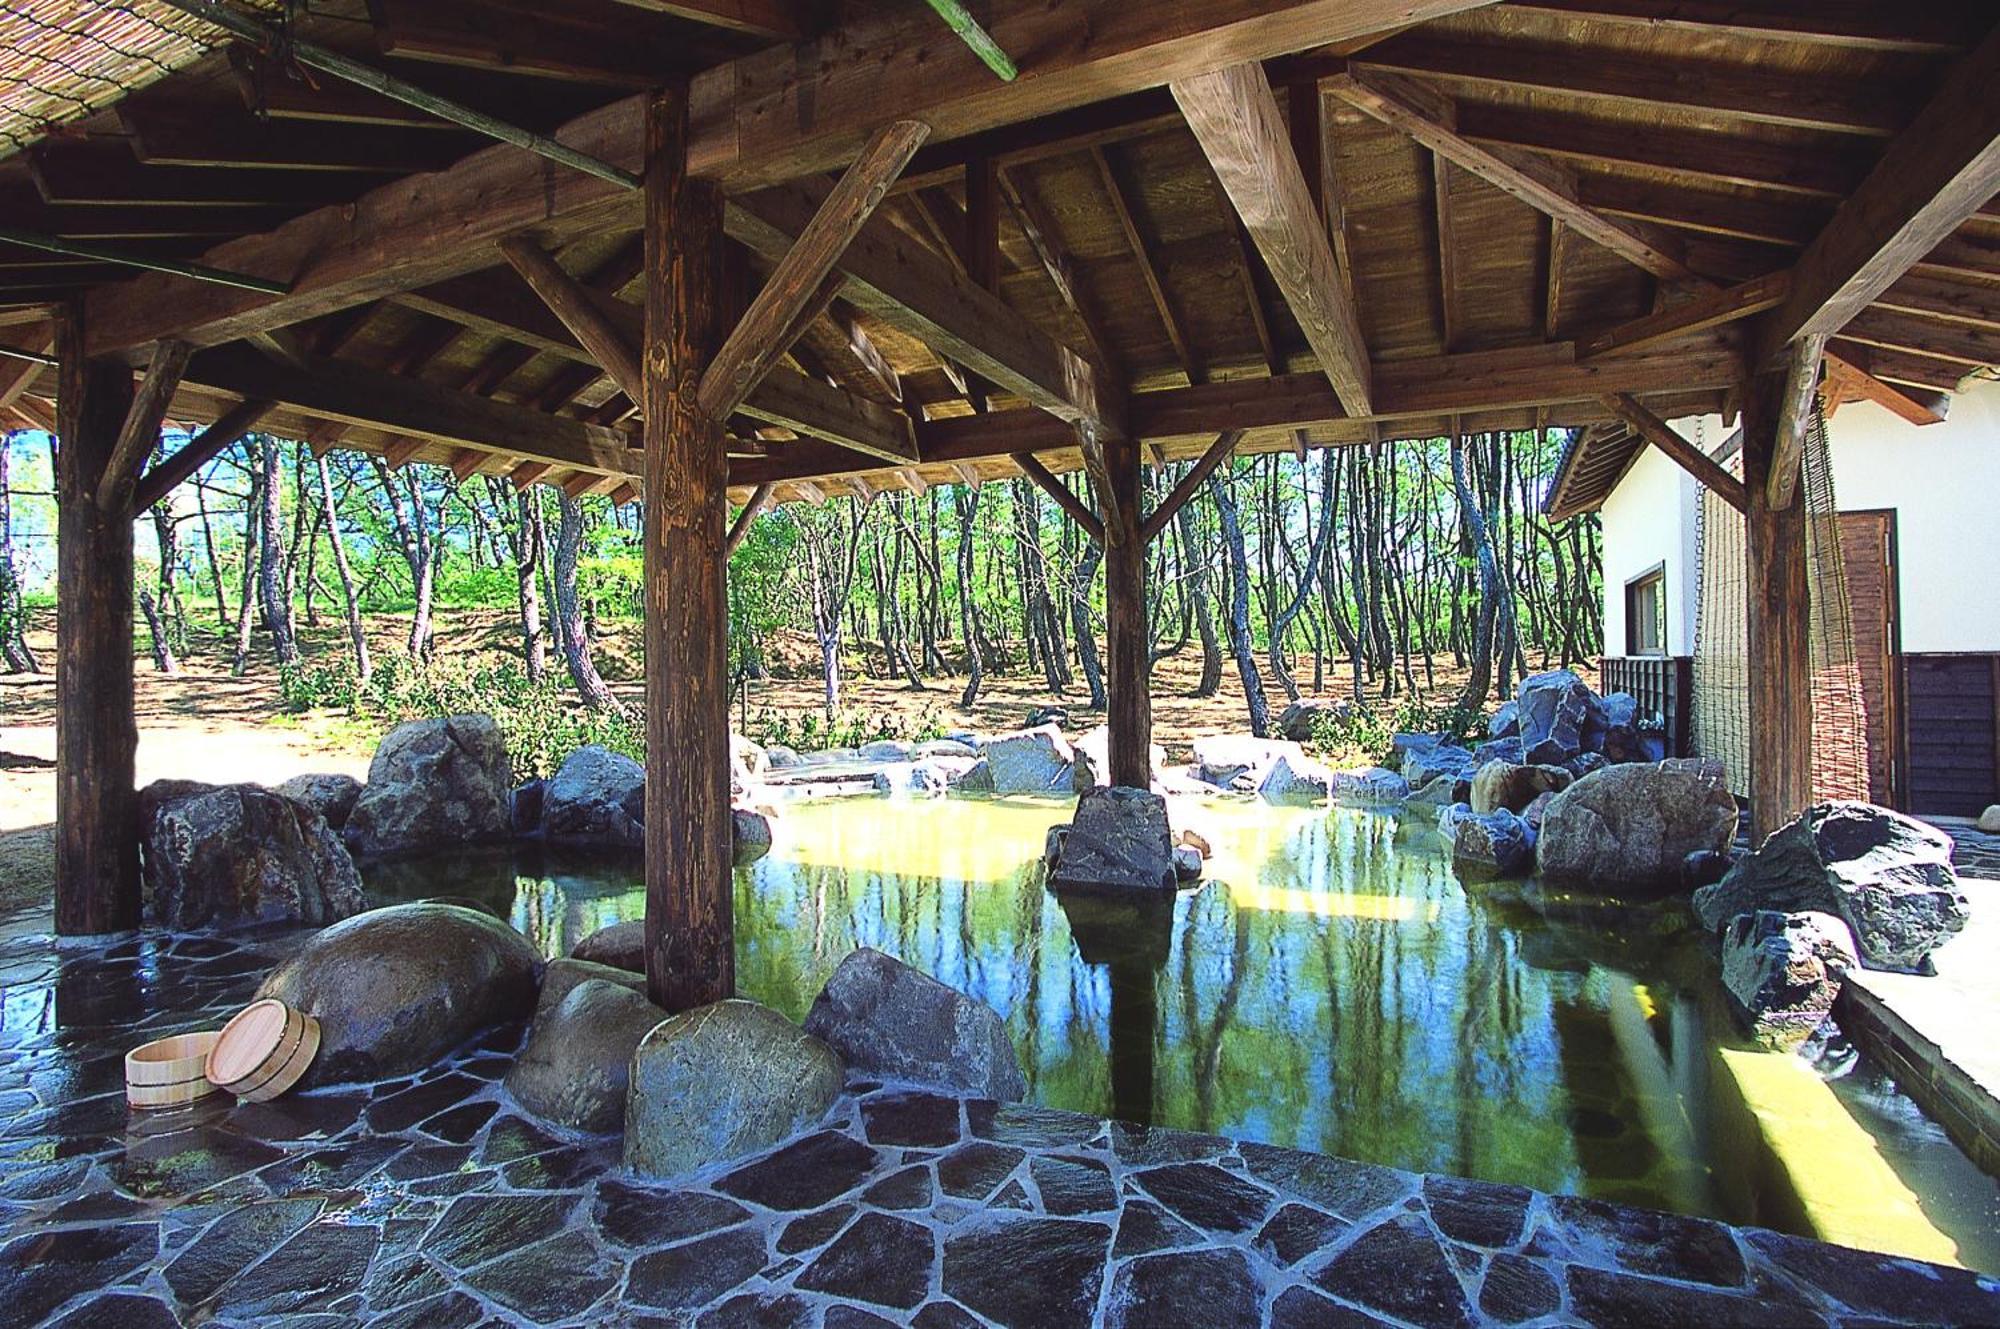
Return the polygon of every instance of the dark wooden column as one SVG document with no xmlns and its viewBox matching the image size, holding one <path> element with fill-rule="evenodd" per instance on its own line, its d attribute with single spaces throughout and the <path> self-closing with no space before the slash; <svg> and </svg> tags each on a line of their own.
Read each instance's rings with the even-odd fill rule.
<svg viewBox="0 0 2000 1329">
<path fill-rule="evenodd" d="M 1085 452 L 1098 487 L 1104 532 L 1107 622 L 1107 675 L 1110 784 L 1149 789 L 1151 782 L 1150 646 L 1145 603 L 1145 547 L 1139 514 L 1140 466 L 1139 443 L 1132 438 L 1086 434 Z"/>
<path fill-rule="evenodd" d="M 1769 478 L 1778 446 L 1785 378 L 1781 373 L 1760 374 L 1747 393 L 1743 411 L 1743 486 L 1747 503 L 1745 517 L 1748 707 L 1752 836 L 1756 842 L 1807 806 L 1811 800 L 1811 700 L 1809 588 L 1803 502 L 1793 502 L 1781 509 L 1771 507 Z"/>
<path fill-rule="evenodd" d="M 57 353 L 60 363 L 56 480 L 58 500 L 57 799 L 56 928 L 63 935 L 88 935 L 131 929 L 140 923 L 141 899 L 138 870 L 133 647 L 134 548 L 132 519 L 128 511 L 105 512 L 96 501 L 98 489 L 134 396 L 132 373 L 125 365 L 85 360 L 81 313 L 73 308 L 59 319 Z"/>
<path fill-rule="evenodd" d="M 718 309 L 721 275 L 723 198 L 717 185 L 687 175 L 688 109 L 685 81 L 650 98 L 645 125 L 645 344 L 642 358 L 644 431 L 644 589 L 647 720 L 645 867 L 648 994 L 657 1005 L 678 1013 L 734 994 L 729 725 L 725 653 L 725 539 L 727 458 L 722 426 L 698 404 L 700 378 L 723 338 Z"/>
</svg>

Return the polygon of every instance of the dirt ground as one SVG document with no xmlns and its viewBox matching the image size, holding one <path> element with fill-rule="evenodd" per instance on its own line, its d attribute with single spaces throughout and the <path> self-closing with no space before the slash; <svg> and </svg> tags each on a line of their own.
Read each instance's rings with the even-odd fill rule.
<svg viewBox="0 0 2000 1329">
<path fill-rule="evenodd" d="M 245 677 L 231 677 L 219 642 L 191 650 L 178 676 L 158 675 L 146 653 L 136 661 L 139 784 L 167 777 L 274 784 L 308 770 L 365 775 L 378 727 L 340 712 L 285 713 L 279 702 L 275 664 L 265 655 L 255 656 Z M 47 897 L 52 883 L 52 841 L 55 812 L 54 645 L 50 614 L 37 614 L 29 639 L 48 671 L 39 676 L 0 675 L 0 909 Z M 930 678 L 921 692 L 867 672 L 881 667 L 880 653 L 853 651 L 842 683 L 844 707 L 917 721 L 929 715 L 944 727 L 992 732 L 1020 726 L 1031 709 L 1054 703 L 1068 708 L 1071 731 L 1087 730 L 1104 718 L 1090 707 L 1080 676 L 1067 697 L 1049 694 L 1039 674 L 991 675 L 973 707 L 959 706 L 964 678 Z M 1247 728 L 1241 686 L 1233 666 L 1226 669 L 1221 693 L 1202 700 L 1191 696 L 1200 669 L 1198 647 L 1158 661 L 1152 687 L 1156 741 L 1183 760 L 1194 736 Z M 772 712 L 796 714 L 820 709 L 822 697 L 816 650 L 806 638 L 791 637 L 770 644 L 784 677 L 748 684 L 732 719 Z M 501 611 L 447 611 L 437 615 L 437 652 L 443 657 L 513 650 L 517 641 L 513 617 Z M 637 624 L 607 621 L 595 658 L 616 691 L 637 701 L 642 692 Z M 1296 663 L 1303 695 L 1346 696 L 1345 662 L 1326 661 L 1321 695 L 1313 692 L 1313 660 L 1308 654 Z M 408 621 L 381 615 L 368 623 L 372 650 L 399 651 Z M 337 622 L 302 629 L 302 647 L 309 656 L 346 649 Z M 1464 679 L 1446 656 L 1436 661 L 1428 690 L 1442 697 L 1456 692 Z M 1275 714 L 1286 696 L 1266 669 L 1265 685 Z M 1427 683 L 1423 663 L 1412 665 L 1420 689 Z"/>
</svg>

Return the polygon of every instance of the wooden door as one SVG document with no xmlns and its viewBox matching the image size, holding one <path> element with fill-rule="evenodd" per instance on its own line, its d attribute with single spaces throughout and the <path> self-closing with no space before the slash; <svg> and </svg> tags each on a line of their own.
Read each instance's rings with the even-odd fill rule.
<svg viewBox="0 0 2000 1329">
<path fill-rule="evenodd" d="M 1839 513 L 1840 539 L 1851 611 L 1852 630 L 1865 711 L 1870 801 L 1886 806 L 1901 807 L 1901 781 L 1898 767 L 1901 727 L 1898 614 L 1898 581 L 1895 557 L 1895 510 L 1887 509 Z"/>
</svg>

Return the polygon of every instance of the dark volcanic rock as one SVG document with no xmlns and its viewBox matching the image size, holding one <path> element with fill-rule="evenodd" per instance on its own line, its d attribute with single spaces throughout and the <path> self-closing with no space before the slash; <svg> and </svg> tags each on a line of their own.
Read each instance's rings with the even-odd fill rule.
<svg viewBox="0 0 2000 1329">
<path fill-rule="evenodd" d="M 459 843 L 504 838 L 511 832 L 510 797 L 513 786 L 504 740 L 491 716 L 460 715 L 407 722 L 391 731 L 378 746 L 370 765 L 368 782 L 353 807 L 343 833 L 355 853 L 373 855 L 435 850 Z"/>
<path fill-rule="evenodd" d="M 1169 895 L 1177 888 L 1172 842 L 1164 798 L 1148 790 L 1111 786 L 1090 788 L 1080 796 L 1074 816 L 1047 876 L 1051 890 L 1112 893 L 1128 891 Z"/>
<path fill-rule="evenodd" d="M 541 827 L 544 838 L 554 843 L 599 844 L 640 847 L 644 840 L 644 768 L 631 758 L 597 745 L 587 745 L 569 754 L 543 792 Z"/>
<path fill-rule="evenodd" d="M 321 1048 L 303 1083 L 310 1085 L 383 1079 L 424 1069 L 479 1030 L 527 1016 L 535 1005 L 540 959 L 525 937 L 489 915 L 442 904 L 410 904 L 370 911 L 320 932 L 266 978 L 256 996 L 275 997 L 318 1018 L 321 1029 Z"/>
<path fill-rule="evenodd" d="M 1713 1221 L 1613 1205 L 1608 1202 L 1560 1195 L 1549 1202 L 1557 1218 L 1587 1238 L 1594 1238 L 1608 1244 L 1621 1268 L 1634 1273 L 1651 1274 L 1726 1287 L 1742 1286 L 1745 1276 L 1744 1260 L 1728 1228 Z"/>
<path fill-rule="evenodd" d="M 795 1142 L 766 1157 L 726 1175 L 715 1185 L 718 1190 L 770 1209 L 793 1211 L 817 1208 L 854 1189 L 875 1169 L 880 1157 L 875 1151 L 836 1131 L 824 1131 Z"/>
<path fill-rule="evenodd" d="M 699 1307 L 745 1281 L 764 1267 L 767 1259 L 764 1238 L 752 1229 L 738 1229 L 643 1255 L 632 1262 L 624 1299 L 642 1306 L 671 1310 Z"/>
<path fill-rule="evenodd" d="M 871 1144 L 905 1147 L 942 1148 L 958 1143 L 960 1136 L 960 1100 L 931 1094 L 910 1093 L 878 1096 L 864 1102 L 862 1110 L 865 1133 Z"/>
<path fill-rule="evenodd" d="M 1502 1254 L 1495 1257 L 1489 1266 L 1480 1290 L 1479 1309 L 1494 1319 L 1509 1324 L 1540 1318 L 1560 1309 L 1561 1289 L 1554 1277 L 1535 1262 L 1518 1255 Z"/>
<path fill-rule="evenodd" d="M 968 1223 L 946 1241 L 943 1259 L 943 1289 L 946 1294 L 1007 1329 L 1084 1329 L 1091 1324 L 1102 1285 L 1112 1229 L 1102 1223 L 993 1213 Z"/>
<path fill-rule="evenodd" d="M 641 994 L 619 984 L 599 979 L 588 979 L 570 988 L 553 1006 L 544 1001 L 530 1030 L 528 1041 L 505 1078 L 505 1087 L 529 1113 L 558 1125 L 594 1134 L 618 1131 L 623 1123 L 632 1054 L 646 1034 L 669 1017 Z"/>
<path fill-rule="evenodd" d="M 1113 1211 L 1118 1208 L 1117 1191 L 1105 1164 L 1094 1159 L 1045 1156 L 1034 1158 L 1030 1165 L 1030 1173 L 1047 1213 L 1058 1216 L 1066 1216 Z"/>
<path fill-rule="evenodd" d="M 1455 821 L 1453 833 L 1453 863 L 1457 870 L 1483 876 L 1506 876 L 1523 875 L 1533 870 L 1535 859 L 1536 835 L 1523 818 L 1515 813 L 1502 808 L 1491 812 L 1460 817 Z"/>
<path fill-rule="evenodd" d="M 141 795 L 143 876 L 149 916 L 176 931 L 287 921 L 319 927 L 354 915 L 366 907 L 361 882 L 344 844 L 311 804 L 249 784 L 203 787 L 175 798 L 171 787 L 156 783 Z"/>
<path fill-rule="evenodd" d="M 1260 1225 L 1272 1206 L 1272 1195 L 1228 1171 L 1209 1163 L 1184 1163 L 1151 1169 L 1135 1176 L 1140 1187 L 1183 1219 L 1202 1228 L 1219 1233 L 1243 1233 Z"/>
<path fill-rule="evenodd" d="M 1232 1249 L 1159 1254 L 1135 1259 L 1121 1267 L 1108 1298 L 1106 1324 L 1116 1329 L 1207 1329 L 1211 1326 L 1256 1324 L 1258 1317 L 1259 1283 L 1242 1252 Z"/>
<path fill-rule="evenodd" d="M 862 1215 L 800 1274 L 794 1284 L 801 1289 L 908 1310 L 919 1305 L 928 1293 L 935 1248 L 931 1231 L 922 1225 L 888 1215 L 871 1213 Z"/>
<path fill-rule="evenodd" d="M 1516 710 L 1527 763 L 1560 765 L 1586 749 L 1586 733 L 1602 727 L 1603 712 L 1597 696 L 1570 670 L 1554 670 L 1530 676 L 1521 683 L 1516 700 Z"/>
<path fill-rule="evenodd" d="M 1447 1237 L 1460 1242 L 1488 1248 L 1512 1247 L 1523 1235 L 1532 1192 L 1522 1187 L 1429 1175 L 1423 1183 L 1424 1197 L 1434 1223 Z"/>
<path fill-rule="evenodd" d="M 10 1318 L 21 1324 L 32 1324 L 79 1292 L 108 1286 L 154 1257 L 158 1244 L 158 1229 L 150 1223 L 74 1229 L 20 1236 L 0 1247 L 0 1296 Z"/>
<path fill-rule="evenodd" d="M 1310 1279 L 1331 1294 L 1429 1329 L 1456 1329 L 1476 1322 L 1456 1274 L 1430 1230 L 1416 1217 L 1406 1215 L 1365 1232 Z"/>
<path fill-rule="evenodd" d="M 310 773 L 291 777 L 275 787 L 274 792 L 309 806 L 323 818 L 331 829 L 337 832 L 344 826 L 362 790 L 361 782 L 349 775 L 334 773 Z"/>
<path fill-rule="evenodd" d="M 584 937 L 572 947 L 571 958 L 595 963 L 643 974 L 645 969 L 644 919 L 634 919 L 600 928 Z"/>
<path fill-rule="evenodd" d="M 805 1030 L 833 1048 L 849 1065 L 874 1074 L 939 1086 L 994 1100 L 1017 1100 L 1025 1094 L 1025 1080 L 1001 1018 L 989 1007 L 877 950 L 863 948 L 848 955 L 830 978 L 805 1019 Z"/>
<path fill-rule="evenodd" d="M 1619 1274 L 1585 1266 L 1572 1266 L 1566 1271 L 1573 1313 L 1584 1323 L 1596 1325 L 1698 1325 L 1705 1329 L 1797 1329 L 1798 1325 L 1822 1321 L 1799 1307 L 1677 1283 Z"/>
<path fill-rule="evenodd" d="M 1843 973 L 1859 964 L 1850 930 L 1838 917 L 1815 911 L 1788 914 L 1763 910 L 1736 916 L 1724 929 L 1722 948 L 1722 978 L 1733 1015 L 1765 1048 L 1788 1051 L 1813 1033 L 1830 1015 Z"/>
<path fill-rule="evenodd" d="M 731 999 L 680 1014 L 654 1026 L 634 1050 L 625 1118 L 625 1163 L 640 1175 L 674 1177 L 718 1161 L 764 1150 L 820 1119 L 838 1096 L 844 1073 L 841 1060 L 823 1041 L 800 1030 L 782 1015 L 753 1001 Z"/>
<path fill-rule="evenodd" d="M 946 1194 L 969 1199 L 984 1199 L 992 1194 L 1023 1160 L 1024 1152 L 1020 1149 L 976 1141 L 958 1148 L 938 1161 L 938 1178 L 940 1186 Z"/>
</svg>

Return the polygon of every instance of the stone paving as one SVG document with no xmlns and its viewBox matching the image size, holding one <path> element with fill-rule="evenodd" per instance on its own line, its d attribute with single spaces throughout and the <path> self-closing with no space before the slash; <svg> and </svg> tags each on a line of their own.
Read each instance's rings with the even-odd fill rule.
<svg viewBox="0 0 2000 1329">
<path fill-rule="evenodd" d="M 665 1186 L 621 1173 L 616 1141 L 558 1137 L 517 1114 L 498 1083 L 522 1030 L 497 1029 L 424 1076 L 239 1106 L 219 1096 L 187 1110 L 131 1114 L 122 1100 L 122 1052 L 143 1039 L 218 1023 L 290 942 L 155 936 L 58 957 L 45 935 L 0 940 L 0 1321 L 141 1329 L 172 1324 L 453 1326 L 554 1323 L 871 1329 L 875 1326 L 1141 1326 L 1800 1325 L 2000 1322 L 2000 1281 L 1757 1230 L 1069 1114 L 854 1081 L 826 1124 L 767 1153 Z"/>
</svg>

